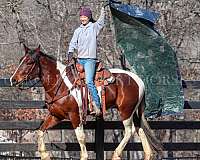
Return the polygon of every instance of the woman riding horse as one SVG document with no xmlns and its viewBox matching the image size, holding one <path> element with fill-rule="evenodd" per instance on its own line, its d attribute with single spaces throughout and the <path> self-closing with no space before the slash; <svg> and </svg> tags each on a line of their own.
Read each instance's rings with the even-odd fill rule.
<svg viewBox="0 0 200 160">
<path fill-rule="evenodd" d="M 85 134 L 83 128 L 83 124 L 81 123 L 79 111 L 79 106 L 82 102 L 77 99 L 80 94 L 80 90 L 79 87 L 73 87 L 74 82 L 76 81 L 71 66 L 67 66 L 47 55 L 41 52 L 39 47 L 35 49 L 30 49 L 25 46 L 25 55 L 21 59 L 20 63 L 16 70 L 10 79 L 12 85 L 18 85 L 23 83 L 24 81 L 39 78 L 45 91 L 45 101 L 49 110 L 49 114 L 40 127 L 38 133 L 38 149 L 40 152 L 42 160 L 50 160 L 49 155 L 46 149 L 44 141 L 44 134 L 46 130 L 56 125 L 65 119 L 69 119 L 71 122 L 80 145 L 81 153 L 81 160 L 87 160 L 88 158 L 87 150 L 85 145 L 86 141 Z M 122 152 L 129 140 L 136 132 L 139 136 L 141 140 L 144 151 L 145 160 L 154 160 L 153 157 L 154 150 L 160 150 L 161 146 L 152 133 L 144 116 L 145 99 L 144 94 L 144 83 L 136 74 L 119 69 L 110 69 L 111 73 L 116 79 L 114 83 L 110 84 L 105 88 L 106 100 L 106 110 L 114 106 L 118 109 L 121 121 L 122 121 L 125 129 L 124 137 L 114 152 L 112 160 L 120 160 Z"/>
<path fill-rule="evenodd" d="M 89 7 L 82 7 L 80 10 L 80 17 L 81 25 L 75 31 L 69 45 L 68 56 L 68 61 L 72 61 L 71 60 L 73 56 L 74 49 L 78 49 L 78 62 L 82 65 L 83 65 L 85 72 L 86 83 L 90 93 L 92 97 L 92 103 L 94 107 L 93 108 L 96 115 L 98 117 L 101 113 L 101 109 L 100 111 L 101 105 L 100 100 L 97 89 L 94 83 L 94 77 L 96 68 L 97 48 L 97 37 L 101 29 L 103 28 L 104 24 L 104 20 L 105 14 L 104 7 L 102 7 L 101 12 L 99 19 L 95 22 L 92 17 L 92 13 Z"/>
</svg>

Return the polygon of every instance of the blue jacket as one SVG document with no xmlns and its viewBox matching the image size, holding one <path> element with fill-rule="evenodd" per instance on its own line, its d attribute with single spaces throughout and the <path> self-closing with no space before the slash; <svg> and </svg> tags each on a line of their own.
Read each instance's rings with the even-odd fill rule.
<svg viewBox="0 0 200 160">
<path fill-rule="evenodd" d="M 101 14 L 98 20 L 94 23 L 90 22 L 85 26 L 81 24 L 74 32 L 74 33 L 69 45 L 68 54 L 71 52 L 72 54 L 76 48 L 78 51 L 78 58 L 97 58 L 97 37 L 100 31 L 103 27 L 104 25 L 105 13 L 104 8 L 101 9 Z"/>
</svg>

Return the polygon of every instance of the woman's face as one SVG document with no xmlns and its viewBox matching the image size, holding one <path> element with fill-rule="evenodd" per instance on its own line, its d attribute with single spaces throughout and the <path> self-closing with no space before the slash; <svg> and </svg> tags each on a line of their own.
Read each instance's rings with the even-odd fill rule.
<svg viewBox="0 0 200 160">
<path fill-rule="evenodd" d="M 80 16 L 80 20 L 83 25 L 87 25 L 89 22 L 89 18 L 86 16 Z"/>
</svg>

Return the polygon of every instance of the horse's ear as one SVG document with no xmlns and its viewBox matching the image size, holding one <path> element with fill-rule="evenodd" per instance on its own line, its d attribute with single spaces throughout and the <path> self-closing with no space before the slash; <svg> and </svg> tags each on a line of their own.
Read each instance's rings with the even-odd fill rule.
<svg viewBox="0 0 200 160">
<path fill-rule="evenodd" d="M 38 53 L 40 53 L 40 46 L 39 44 L 38 48 L 37 48 L 34 50 Z"/>
<path fill-rule="evenodd" d="M 26 54 L 29 50 L 29 48 L 23 43 L 24 49 Z"/>
</svg>

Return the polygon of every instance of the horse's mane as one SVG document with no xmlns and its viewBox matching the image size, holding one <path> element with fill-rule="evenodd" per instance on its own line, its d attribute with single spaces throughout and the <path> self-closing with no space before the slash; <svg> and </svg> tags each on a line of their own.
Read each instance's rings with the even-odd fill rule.
<svg viewBox="0 0 200 160">
<path fill-rule="evenodd" d="M 55 62 L 58 61 L 62 63 L 63 64 L 61 61 L 54 56 L 53 55 L 49 55 L 41 51 L 39 51 L 40 55 L 46 57 Z M 34 53 L 35 50 L 34 49 L 30 49 L 31 53 Z"/>
<path fill-rule="evenodd" d="M 43 56 L 47 57 L 52 60 L 57 61 L 57 58 L 55 56 L 46 54 L 40 51 L 40 54 Z"/>
</svg>

